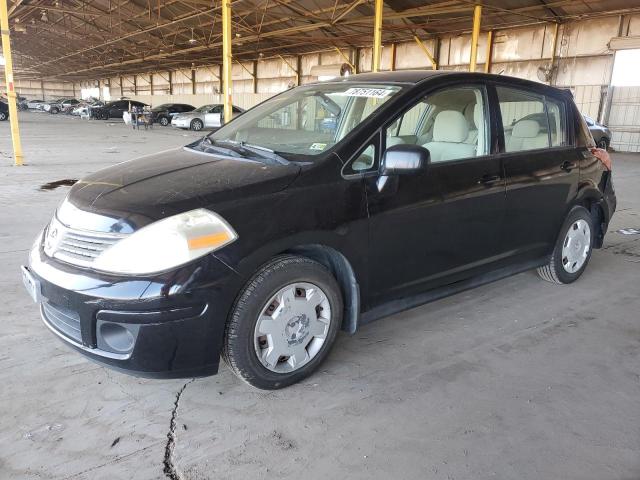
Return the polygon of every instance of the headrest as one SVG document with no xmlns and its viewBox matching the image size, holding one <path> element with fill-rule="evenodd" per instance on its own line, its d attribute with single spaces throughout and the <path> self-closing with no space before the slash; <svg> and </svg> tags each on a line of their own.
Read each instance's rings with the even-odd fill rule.
<svg viewBox="0 0 640 480">
<path fill-rule="evenodd" d="M 433 142 L 443 142 L 462 143 L 468 136 L 468 125 L 463 114 L 457 111 L 451 110 L 447 110 L 440 112 L 436 117 L 433 132 Z"/>
<path fill-rule="evenodd" d="M 406 142 L 405 140 L 399 137 L 395 136 L 391 136 L 386 138 L 386 147 L 389 148 L 389 147 L 401 144 L 405 144 Z"/>
<path fill-rule="evenodd" d="M 540 131 L 540 127 L 539 123 L 535 120 L 519 120 L 514 126 L 512 132 L 512 137 L 525 138 L 532 138 L 537 137 Z"/>
</svg>

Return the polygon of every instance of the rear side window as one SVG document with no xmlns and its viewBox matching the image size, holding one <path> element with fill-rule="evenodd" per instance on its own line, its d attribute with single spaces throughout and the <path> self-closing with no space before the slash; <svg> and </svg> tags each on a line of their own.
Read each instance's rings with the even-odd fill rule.
<svg viewBox="0 0 640 480">
<path fill-rule="evenodd" d="M 526 151 L 567 145 L 567 135 L 565 102 L 513 88 L 497 87 L 505 144 L 505 152 L 511 152 Z"/>
<path fill-rule="evenodd" d="M 545 110 L 544 97 L 510 88 L 496 87 L 502 120 L 506 152 L 514 152 L 539 149 L 549 147 L 548 122 Z"/>
</svg>

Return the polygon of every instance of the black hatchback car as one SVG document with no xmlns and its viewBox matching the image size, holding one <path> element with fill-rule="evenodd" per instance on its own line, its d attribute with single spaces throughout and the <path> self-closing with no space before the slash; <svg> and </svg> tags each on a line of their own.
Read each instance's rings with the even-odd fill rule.
<svg viewBox="0 0 640 480">
<path fill-rule="evenodd" d="M 236 374 L 257 388 L 278 389 L 305 378 L 325 359 L 339 329 L 354 333 L 360 324 L 490 281 L 536 267 L 543 279 L 560 284 L 573 283 L 584 271 L 594 248 L 600 247 L 616 205 L 608 155 L 597 148 L 569 93 L 540 84 L 502 76 L 449 72 L 404 71 L 362 75 L 290 89 L 255 107 L 208 136 L 188 146 L 112 166 L 76 183 L 34 245 L 22 278 L 38 304 L 45 324 L 60 338 L 94 360 L 135 374 L 160 377 L 184 377 L 217 373 L 221 355 Z"/>
<path fill-rule="evenodd" d="M 194 106 L 187 104 L 163 104 L 151 109 L 151 118 L 154 123 L 157 123 L 163 126 L 167 126 L 171 124 L 172 117 L 178 114 L 189 112 L 196 110 Z"/>
</svg>

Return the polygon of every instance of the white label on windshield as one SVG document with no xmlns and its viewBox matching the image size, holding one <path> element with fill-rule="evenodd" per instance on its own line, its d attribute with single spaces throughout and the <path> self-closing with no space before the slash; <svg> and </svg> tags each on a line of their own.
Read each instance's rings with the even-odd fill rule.
<svg viewBox="0 0 640 480">
<path fill-rule="evenodd" d="M 371 88 L 355 87 L 349 89 L 339 95 L 356 97 L 379 98 L 383 98 L 387 96 L 392 93 L 392 90 L 377 88 Z"/>
<path fill-rule="evenodd" d="M 327 144 L 325 143 L 313 143 L 309 148 L 310 150 L 314 150 L 323 151 L 326 147 Z"/>
</svg>

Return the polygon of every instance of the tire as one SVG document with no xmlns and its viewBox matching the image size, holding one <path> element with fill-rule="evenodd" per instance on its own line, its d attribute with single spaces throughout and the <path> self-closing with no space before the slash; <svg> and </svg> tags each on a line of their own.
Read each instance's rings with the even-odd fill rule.
<svg viewBox="0 0 640 480">
<path fill-rule="evenodd" d="M 8 116 L 8 114 L 6 112 L 2 111 L 0 111 L 0 121 L 4 121 L 7 120 Z"/>
<path fill-rule="evenodd" d="M 597 143 L 597 146 L 602 149 L 607 150 L 608 150 L 609 145 L 609 141 L 606 137 L 602 137 Z"/>
<path fill-rule="evenodd" d="M 163 116 L 162 118 L 161 116 L 158 122 L 161 126 L 165 127 L 169 125 L 169 123 L 170 123 L 168 118 Z"/>
<path fill-rule="evenodd" d="M 270 390 L 283 388 L 298 382 L 310 375 L 322 362 L 330 351 L 342 322 L 343 302 L 339 285 L 328 269 L 319 263 L 306 257 L 283 255 L 274 258 L 254 275 L 238 296 L 225 329 L 222 356 L 225 362 L 238 377 L 253 387 Z M 299 366 L 295 366 L 295 353 L 288 357 L 280 355 L 281 349 L 272 341 L 275 337 L 290 352 L 296 351 L 304 356 Z M 265 320 L 273 327 L 275 334 L 260 336 Z M 307 309 L 315 318 L 302 314 L 294 302 L 299 302 Z M 288 291 L 294 286 L 295 295 L 285 298 L 284 292 L 280 298 L 280 292 Z M 265 364 L 270 352 L 274 354 L 274 363 L 270 366 Z M 324 325 L 319 336 L 312 334 L 318 325 Z M 276 296 L 283 301 L 275 306 L 271 302 Z M 315 299 L 324 297 L 324 301 L 315 306 Z"/>
<path fill-rule="evenodd" d="M 53 114 L 57 114 L 59 113 L 59 109 L 56 107 L 54 107 L 50 109 L 50 113 Z"/>
<path fill-rule="evenodd" d="M 595 228 L 593 216 L 587 209 L 581 206 L 576 206 L 569 213 L 562 227 L 553 251 L 547 264 L 536 269 L 542 279 L 557 284 L 568 284 L 574 282 L 582 275 L 588 264 L 591 256 L 595 234 Z"/>
<path fill-rule="evenodd" d="M 195 119 L 191 121 L 190 125 L 190 129 L 193 131 L 198 131 L 202 130 L 204 126 L 203 122 L 199 119 Z"/>
</svg>

